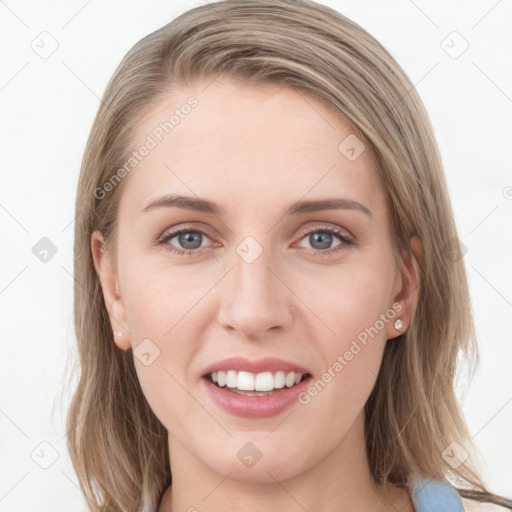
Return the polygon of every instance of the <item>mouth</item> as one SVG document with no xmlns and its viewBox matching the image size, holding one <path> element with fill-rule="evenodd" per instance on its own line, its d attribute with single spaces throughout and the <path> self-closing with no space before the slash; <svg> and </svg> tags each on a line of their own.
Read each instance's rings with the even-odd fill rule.
<svg viewBox="0 0 512 512">
<path fill-rule="evenodd" d="M 244 371 L 229 370 L 225 371 L 217 371 L 206 374 L 203 378 L 216 387 L 235 394 L 249 396 L 267 396 L 279 393 L 296 386 L 300 383 L 313 377 L 310 373 L 300 373 L 292 371 L 261 372 L 256 374 Z"/>
</svg>

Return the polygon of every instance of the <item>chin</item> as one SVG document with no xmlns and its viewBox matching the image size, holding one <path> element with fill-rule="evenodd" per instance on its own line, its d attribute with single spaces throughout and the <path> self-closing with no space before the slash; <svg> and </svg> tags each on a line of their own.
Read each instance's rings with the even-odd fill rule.
<svg viewBox="0 0 512 512">
<path fill-rule="evenodd" d="M 256 484 L 275 484 L 277 480 L 280 482 L 294 477 L 300 472 L 300 468 L 295 465 L 290 469 L 290 461 L 285 463 L 281 462 L 268 461 L 265 463 L 262 459 L 252 467 L 248 468 L 239 463 L 231 466 L 228 465 L 215 468 L 216 472 L 223 475 L 229 475 L 229 479 L 233 481 Z"/>
</svg>

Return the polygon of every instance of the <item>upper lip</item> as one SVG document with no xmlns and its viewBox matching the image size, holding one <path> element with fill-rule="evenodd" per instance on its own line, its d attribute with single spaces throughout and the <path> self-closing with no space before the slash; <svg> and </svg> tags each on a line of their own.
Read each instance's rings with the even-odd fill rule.
<svg viewBox="0 0 512 512">
<path fill-rule="evenodd" d="M 255 360 L 251 360 L 241 357 L 231 357 L 212 364 L 203 370 L 203 376 L 204 376 L 217 371 L 225 371 L 229 370 L 244 371 L 256 374 L 268 371 L 273 373 L 281 370 L 287 372 L 292 372 L 304 374 L 309 374 L 308 370 L 301 366 L 291 362 L 276 358 L 270 357 Z"/>
</svg>

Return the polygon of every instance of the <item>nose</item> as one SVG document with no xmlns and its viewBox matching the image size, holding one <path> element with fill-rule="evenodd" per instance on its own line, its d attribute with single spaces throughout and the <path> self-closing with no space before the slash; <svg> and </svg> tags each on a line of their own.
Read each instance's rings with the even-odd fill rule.
<svg viewBox="0 0 512 512">
<path fill-rule="evenodd" d="M 225 278 L 220 290 L 222 295 L 218 315 L 218 321 L 226 329 L 232 331 L 238 331 L 239 336 L 255 340 L 268 337 L 270 330 L 281 332 L 289 328 L 293 318 L 293 283 L 286 283 L 285 279 L 276 262 L 272 257 L 270 250 L 263 250 L 253 261 L 243 250 L 234 252 L 232 269 Z M 248 253 L 255 250 L 253 245 Z"/>
</svg>

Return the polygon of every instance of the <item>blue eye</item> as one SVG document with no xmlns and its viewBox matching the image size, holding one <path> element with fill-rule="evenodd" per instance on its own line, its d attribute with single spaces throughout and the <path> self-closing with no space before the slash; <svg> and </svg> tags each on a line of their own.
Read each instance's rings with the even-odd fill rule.
<svg viewBox="0 0 512 512">
<path fill-rule="evenodd" d="M 203 236 L 207 236 L 204 232 L 185 228 L 177 231 L 172 232 L 160 239 L 160 244 L 165 244 L 170 251 L 181 255 L 186 254 L 190 255 L 197 252 L 201 245 Z M 177 237 L 179 242 L 184 248 L 177 248 L 169 244 L 170 240 Z"/>
<path fill-rule="evenodd" d="M 309 244 L 319 244 L 320 248 L 316 247 L 314 252 L 315 256 L 319 253 L 326 254 L 331 254 L 352 244 L 353 242 L 347 233 L 338 228 L 335 228 L 328 226 L 320 228 L 316 227 L 303 234 L 303 238 L 308 237 Z M 334 248 L 326 247 L 332 243 L 333 235 L 342 241 Z"/>
<path fill-rule="evenodd" d="M 310 244 L 318 244 L 318 247 L 312 247 L 315 256 L 320 255 L 324 256 L 333 254 L 354 244 L 353 240 L 347 232 L 339 228 L 326 225 L 327 226 L 315 227 L 302 234 L 301 241 L 307 237 Z M 170 251 L 181 256 L 186 255 L 192 256 L 200 253 L 203 237 L 210 238 L 203 231 L 189 228 L 183 228 L 164 235 L 158 241 L 158 243 L 165 246 Z M 333 235 L 341 241 L 333 248 L 329 247 L 332 243 L 333 239 Z M 182 247 L 175 247 L 169 242 L 175 238 Z"/>
</svg>

